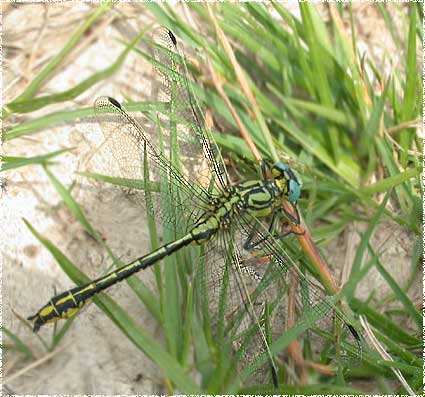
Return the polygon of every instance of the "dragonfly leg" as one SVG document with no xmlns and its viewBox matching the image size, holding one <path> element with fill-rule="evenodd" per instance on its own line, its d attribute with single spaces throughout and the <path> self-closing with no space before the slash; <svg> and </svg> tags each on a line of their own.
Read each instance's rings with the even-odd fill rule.
<svg viewBox="0 0 425 397">
<path fill-rule="evenodd" d="M 283 208 L 281 208 L 281 210 L 286 218 L 291 222 L 297 225 L 301 224 L 300 223 L 300 217 L 298 209 L 296 203 L 291 203 L 293 209 L 296 215 L 295 217 L 290 213 Z M 304 234 L 303 232 L 302 234 Z"/>
<path fill-rule="evenodd" d="M 268 232 L 266 235 L 262 235 L 260 239 L 253 242 L 255 234 L 258 232 L 258 225 L 254 225 L 248 237 L 243 246 L 245 250 L 251 250 L 257 247 L 265 241 L 266 241 L 268 237 Z M 271 234 L 275 226 L 277 215 L 276 217 L 276 213 L 273 213 L 273 216 L 269 226 L 268 231 Z"/>
<path fill-rule="evenodd" d="M 279 234 L 274 233 L 275 226 L 278 219 L 278 214 L 279 213 L 275 212 L 269 225 L 268 232 L 265 236 L 263 235 L 259 240 L 253 241 L 256 233 L 258 232 L 258 225 L 253 226 L 248 237 L 243 246 L 247 250 L 251 250 L 257 247 L 266 241 L 270 237 L 269 232 L 273 237 L 274 239 L 279 240 L 284 238 L 291 234 L 300 235 L 305 235 L 305 230 L 302 232 L 297 232 L 290 229 L 286 231 Z M 297 215 L 296 218 L 282 209 L 282 211 L 286 220 L 282 222 L 282 226 L 289 226 L 289 221 L 290 221 L 299 225 L 300 221 L 299 213 L 294 203 L 294 209 Z M 292 218 L 288 221 L 287 219 L 288 217 Z"/>
<path fill-rule="evenodd" d="M 277 239 L 281 239 L 286 237 L 291 234 L 298 235 L 304 235 L 306 231 L 304 230 L 301 232 L 297 232 L 291 229 L 281 233 L 274 237 Z M 289 227 L 289 223 L 287 220 L 286 222 L 282 222 L 282 228 L 280 229 L 283 229 L 283 227 Z"/>
</svg>

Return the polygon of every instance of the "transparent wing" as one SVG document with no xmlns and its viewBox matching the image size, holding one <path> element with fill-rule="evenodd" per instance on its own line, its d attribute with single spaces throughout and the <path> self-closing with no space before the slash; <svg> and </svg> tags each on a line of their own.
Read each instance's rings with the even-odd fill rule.
<svg viewBox="0 0 425 397">
<path fill-rule="evenodd" d="M 236 222 L 220 232 L 216 239 L 208 244 L 205 256 L 205 262 L 201 262 L 196 278 L 195 285 L 204 310 L 202 314 L 203 320 L 213 332 L 213 336 L 216 347 L 220 352 L 220 357 L 211 358 L 213 362 L 223 361 L 228 370 L 223 376 L 222 383 L 233 382 L 234 367 L 237 367 L 239 373 L 245 373 L 241 380 L 245 383 L 277 383 L 277 365 L 268 347 L 276 333 L 282 332 L 282 328 L 278 329 L 274 318 L 282 313 L 281 306 L 284 301 L 285 286 L 281 268 L 269 264 L 253 256 L 251 251 L 246 249 L 246 241 L 250 232 L 241 227 L 240 222 Z M 263 356 L 265 360 L 257 364 L 258 358 Z M 265 266 L 257 266 L 261 262 Z"/>
<path fill-rule="evenodd" d="M 177 143 L 183 158 L 189 158 L 194 169 L 194 154 L 203 153 L 202 161 L 206 162 L 207 167 L 200 162 L 195 170 L 201 177 L 210 179 L 213 175 L 217 190 L 222 191 L 229 185 L 229 179 L 220 152 L 214 140 L 210 131 L 204 128 L 205 120 L 194 95 L 185 60 L 177 46 L 177 40 L 171 31 L 165 28 L 159 28 L 153 32 L 154 60 L 154 65 L 156 72 L 156 89 L 159 100 L 166 103 L 170 103 L 172 122 L 179 123 Z"/>
<path fill-rule="evenodd" d="M 158 98 L 164 105 L 164 111 L 153 116 L 149 114 L 150 120 L 143 116 L 132 117 L 112 98 L 102 97 L 95 101 L 95 112 L 105 139 L 101 150 L 108 153 L 107 158 L 113 157 L 115 164 L 103 172 L 108 175 L 117 176 L 128 181 L 138 180 L 137 186 L 142 189 L 151 188 L 153 200 L 148 199 L 146 194 L 141 194 L 134 189 L 125 189 L 127 193 L 132 193 L 137 202 L 148 209 L 151 214 L 169 224 L 173 223 L 174 229 L 188 230 L 203 212 L 208 209 L 208 205 L 215 192 L 211 192 L 211 177 L 215 183 L 216 191 L 224 190 L 228 182 L 227 174 L 220 154 L 210 132 L 203 127 L 204 119 L 192 91 L 184 58 L 179 54 L 174 36 L 167 29 L 161 28 L 153 33 L 153 55 L 156 77 L 153 86 L 158 92 Z M 161 189 L 167 189 L 172 199 L 171 204 L 176 210 L 171 213 L 183 213 L 183 219 L 170 215 L 170 211 L 164 209 L 158 194 Z M 151 180 L 147 181 L 146 168 Z M 149 182 L 145 187 L 142 182 Z"/>
<path fill-rule="evenodd" d="M 302 272 L 284 251 L 280 243 L 274 236 L 270 234 L 262 221 L 249 215 L 244 215 L 240 220 L 241 235 L 247 235 L 255 223 L 258 235 L 264 234 L 261 238 L 262 244 L 255 254 L 264 260 L 270 259 L 268 266 L 274 267 L 273 273 L 279 274 L 279 281 L 285 290 L 294 290 L 296 299 L 295 306 L 298 326 L 305 326 L 314 330 L 316 343 L 320 336 L 323 340 L 319 344 L 327 342 L 331 345 L 334 326 L 339 325 L 343 328 L 340 334 L 340 340 L 332 347 L 337 350 L 330 349 L 328 353 L 330 357 L 345 365 L 349 362 L 352 366 L 360 361 L 363 349 L 360 333 L 348 323 L 345 316 L 334 302 L 333 297 L 328 295 L 322 286 L 312 276 Z M 274 324 L 273 328 L 282 330 L 288 327 L 285 316 L 280 316 L 278 323 Z M 261 262 L 252 268 L 257 271 Z"/>
<path fill-rule="evenodd" d="M 353 363 L 361 358 L 361 344 L 346 325 L 343 335 L 345 339 L 338 344 L 337 350 L 333 349 L 333 317 L 343 321 L 343 317 L 318 283 L 311 278 L 300 272 L 285 254 L 273 236 L 268 233 L 267 226 L 260 220 L 244 214 L 232 225 L 220 233 L 216 240 L 208 244 L 205 261 L 198 270 L 196 285 L 198 297 L 204 303 L 203 320 L 210 324 L 215 342 L 222 355 L 227 355 L 229 372 L 232 367 L 237 366 L 243 383 L 275 383 L 279 358 L 274 357 L 269 347 L 291 326 L 288 322 L 288 292 L 295 287 L 295 314 L 299 319 L 296 324 L 315 331 L 306 334 L 315 346 L 330 346 L 327 350 L 330 359 Z M 255 224 L 258 235 L 262 232 L 261 243 L 257 249 L 246 249 L 246 240 Z M 223 382 L 234 380 L 223 375 Z"/>
<path fill-rule="evenodd" d="M 207 211 L 211 194 L 204 188 L 198 184 L 186 178 L 167 158 L 164 152 L 159 150 L 153 145 L 151 136 L 147 134 L 141 124 L 128 114 L 115 99 L 108 97 L 101 97 L 96 100 L 94 105 L 95 113 L 105 139 L 104 146 L 109 149 L 114 160 L 116 169 L 119 176 L 133 180 L 137 180 L 144 193 L 144 198 L 141 203 L 146 206 L 156 216 L 169 223 L 175 223 L 176 219 L 170 216 L 170 211 L 162 211 L 160 204 L 150 201 L 151 195 L 158 195 L 163 189 L 167 189 L 168 196 L 174 197 L 172 204 L 175 209 L 179 209 L 178 213 L 186 214 L 185 229 L 189 228 L 200 214 Z"/>
</svg>

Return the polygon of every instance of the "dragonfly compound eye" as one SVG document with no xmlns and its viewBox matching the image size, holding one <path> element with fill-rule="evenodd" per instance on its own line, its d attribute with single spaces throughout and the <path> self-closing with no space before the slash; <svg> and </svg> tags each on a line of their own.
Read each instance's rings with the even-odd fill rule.
<svg viewBox="0 0 425 397">
<path fill-rule="evenodd" d="M 288 201 L 293 202 L 297 201 L 300 195 L 300 185 L 293 171 L 289 167 L 288 165 L 282 162 L 275 162 L 271 168 L 271 172 L 273 176 L 276 180 L 280 180 L 285 179 L 286 183 L 287 197 Z"/>
<path fill-rule="evenodd" d="M 288 193 L 288 201 L 293 202 L 297 201 L 300 195 L 300 186 L 297 180 L 295 179 L 289 179 L 287 183 Z"/>
</svg>

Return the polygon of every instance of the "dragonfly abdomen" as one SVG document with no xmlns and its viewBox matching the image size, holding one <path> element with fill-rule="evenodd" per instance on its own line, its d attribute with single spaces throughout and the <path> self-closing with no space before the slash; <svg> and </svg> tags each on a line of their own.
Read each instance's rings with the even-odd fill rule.
<svg viewBox="0 0 425 397">
<path fill-rule="evenodd" d="M 104 276 L 82 286 L 76 287 L 62 293 L 54 297 L 34 315 L 29 317 L 28 320 L 35 320 L 33 328 L 35 332 L 44 324 L 71 317 L 76 314 L 81 307 L 91 298 L 99 292 L 129 277 L 137 272 L 150 266 L 167 256 L 177 251 L 183 247 L 193 242 L 194 238 L 193 233 L 189 233 L 183 237 L 164 245 L 147 255 Z"/>
</svg>

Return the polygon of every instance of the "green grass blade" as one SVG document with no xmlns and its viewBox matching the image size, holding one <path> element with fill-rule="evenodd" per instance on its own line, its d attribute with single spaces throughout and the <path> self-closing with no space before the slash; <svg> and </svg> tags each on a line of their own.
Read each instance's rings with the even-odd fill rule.
<svg viewBox="0 0 425 397">
<path fill-rule="evenodd" d="M 422 83 L 419 79 L 419 75 L 417 65 L 417 56 L 416 49 L 417 45 L 416 40 L 416 16 L 414 10 L 411 10 L 410 15 L 410 21 L 408 37 L 408 44 L 406 56 L 406 83 L 405 81 L 403 100 L 400 113 L 400 121 L 404 121 L 411 120 L 415 118 L 421 105 L 422 101 L 418 101 L 421 97 L 421 89 Z M 410 147 L 415 136 L 415 129 L 411 128 L 400 132 L 400 146 L 406 150 L 400 152 L 400 162 L 402 167 L 406 167 L 408 159 L 407 151 Z"/>
<path fill-rule="evenodd" d="M 375 265 L 380 274 L 382 275 L 395 294 L 398 301 L 402 303 L 406 310 L 410 315 L 420 329 L 422 329 L 423 318 L 420 312 L 416 308 L 415 306 L 409 298 L 404 292 L 393 278 L 387 271 L 378 259 Z M 369 249 L 373 251 L 372 247 L 369 247 Z"/>
<path fill-rule="evenodd" d="M 90 281 L 88 277 L 76 267 L 72 264 L 73 263 L 47 239 L 37 232 L 29 222 L 25 219 L 23 219 L 25 224 L 31 232 L 37 239 L 42 245 L 46 247 L 55 259 L 60 266 L 72 281 L 77 285 L 81 285 Z"/>
<path fill-rule="evenodd" d="M 3 163 L 0 172 L 25 166 L 29 165 L 38 164 L 53 164 L 49 160 L 63 153 L 74 150 L 71 148 L 65 148 L 60 150 L 49 153 L 45 155 L 40 156 L 28 157 L 4 156 L 2 158 Z"/>
<path fill-rule="evenodd" d="M 62 111 L 54 112 L 38 118 L 25 121 L 13 127 L 5 127 L 4 132 L 4 140 L 9 140 L 31 134 L 49 127 L 53 125 L 67 121 L 72 121 L 81 118 L 94 116 L 94 111 L 92 106 L 90 107 L 66 111 Z M 164 106 L 162 103 L 154 102 L 133 102 L 131 103 L 124 103 L 125 108 L 130 111 L 136 111 L 147 112 L 159 109 L 161 110 Z"/>
<path fill-rule="evenodd" d="M 101 240 L 98 234 L 92 227 L 85 216 L 83 211 L 79 205 L 74 199 L 69 192 L 60 182 L 49 170 L 45 165 L 43 167 L 46 173 L 52 184 L 61 197 L 65 204 L 74 216 L 91 236 L 97 240 Z"/>
<path fill-rule="evenodd" d="M 91 179 L 103 182 L 112 184 L 118 186 L 120 186 L 137 189 L 151 192 L 160 193 L 160 185 L 158 182 L 152 181 L 147 182 L 143 180 L 138 180 L 127 178 L 115 177 L 97 173 L 89 172 L 78 172 L 78 175 L 84 176 Z"/>
<path fill-rule="evenodd" d="M 372 109 L 371 114 L 366 126 L 365 131 L 365 137 L 364 144 L 365 142 L 364 150 L 364 154 L 369 153 L 370 149 L 370 146 L 375 140 L 379 130 L 381 121 L 383 117 L 384 107 L 387 96 L 388 88 L 390 85 L 390 80 L 388 80 L 385 85 L 384 89 L 379 99 Z"/>
<path fill-rule="evenodd" d="M 77 29 L 71 36 L 69 40 L 58 54 L 50 60 L 47 64 L 32 81 L 22 94 L 17 97 L 12 103 L 26 101 L 33 97 L 41 85 L 52 73 L 72 50 L 77 43 L 84 34 L 106 10 L 113 5 L 113 2 L 105 1 L 99 5 L 96 9 Z"/>
<path fill-rule="evenodd" d="M 364 314 L 372 325 L 379 330 L 385 335 L 390 338 L 395 342 L 404 344 L 408 346 L 417 347 L 421 347 L 421 340 L 409 334 L 398 324 L 390 319 L 386 316 L 378 312 L 365 303 L 360 300 L 356 298 L 352 298 L 350 302 L 350 306 L 359 314 Z"/>
<path fill-rule="evenodd" d="M 16 100 L 8 104 L 7 108 L 14 112 L 21 113 L 25 113 L 37 110 L 51 104 L 73 99 L 98 82 L 106 78 L 116 72 L 120 67 L 124 61 L 127 55 L 145 33 L 143 30 L 142 32 L 133 39 L 112 65 L 100 71 L 95 73 L 72 88 L 68 90 L 53 94 L 29 99 L 27 100 Z"/>
<path fill-rule="evenodd" d="M 398 342 L 393 340 L 384 333 L 377 329 L 374 329 L 374 334 L 379 341 L 383 342 L 392 353 L 397 356 L 408 364 L 412 366 L 422 367 L 422 360 L 403 346 Z"/>
<path fill-rule="evenodd" d="M 332 51 L 326 29 L 323 22 L 318 16 L 312 5 L 307 3 L 300 3 L 300 9 L 305 29 L 305 37 L 310 50 L 311 60 L 312 64 L 311 67 L 314 71 L 315 77 L 314 82 L 316 94 L 322 104 L 329 107 L 333 107 L 334 105 L 327 74 L 325 69 L 326 65 L 323 58 L 324 53 L 323 49 L 328 49 L 330 53 Z M 330 126 L 328 131 L 329 145 L 329 151 L 333 158 L 333 160 L 337 165 L 339 157 L 339 139 L 337 130 L 334 126 Z"/>
<path fill-rule="evenodd" d="M 57 323 L 54 324 L 54 331 L 52 337 L 52 342 L 50 346 L 49 347 L 49 351 L 53 351 L 59 344 L 65 336 L 70 328 L 72 324 L 77 317 L 78 316 L 73 316 L 72 318 L 66 319 L 64 323 L 61 328 L 57 332 Z"/>
<path fill-rule="evenodd" d="M 390 196 L 391 191 L 386 194 L 386 195 L 382 202 L 377 211 L 369 223 L 368 227 L 366 231 L 363 235 L 356 253 L 351 270 L 350 278 L 360 271 L 361 267 L 361 263 L 364 255 L 367 250 L 368 245 L 373 231 L 379 222 L 381 218 L 386 205 Z M 346 296 L 349 302 L 354 294 L 355 290 L 353 289 L 350 296 L 347 294 Z"/>
<path fill-rule="evenodd" d="M 190 348 L 190 341 L 193 317 L 192 313 L 193 309 L 193 294 L 194 290 L 193 283 L 189 283 L 186 296 L 185 309 L 183 325 L 182 341 L 181 356 L 181 362 L 183 366 L 187 366 L 189 356 Z"/>
<path fill-rule="evenodd" d="M 3 326 L 2 325 L 1 330 L 8 338 L 10 338 L 13 343 L 13 345 L 7 345 L 7 346 L 3 343 L 1 347 L 3 349 L 13 349 L 18 351 L 24 354 L 25 359 L 31 359 L 33 358 L 33 354 L 30 347 L 25 343 L 17 335 L 10 331 L 7 327 Z"/>
<path fill-rule="evenodd" d="M 373 195 L 377 193 L 385 192 L 417 176 L 422 172 L 421 167 L 415 167 L 417 168 L 412 168 L 405 171 L 389 177 L 383 179 L 360 189 L 361 194 L 369 195 Z"/>
</svg>

